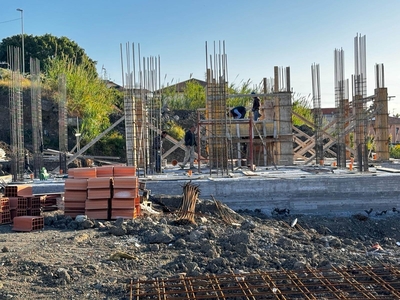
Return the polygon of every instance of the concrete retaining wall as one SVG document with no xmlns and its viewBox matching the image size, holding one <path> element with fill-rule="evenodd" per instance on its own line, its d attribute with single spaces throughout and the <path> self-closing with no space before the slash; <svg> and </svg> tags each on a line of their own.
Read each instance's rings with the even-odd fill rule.
<svg viewBox="0 0 400 300">
<path fill-rule="evenodd" d="M 373 208 L 375 213 L 395 207 L 400 210 L 400 177 L 395 174 L 355 174 L 343 176 L 327 175 L 303 176 L 296 178 L 281 178 L 247 177 L 224 179 L 220 178 L 196 180 L 191 182 L 199 186 L 201 192 L 200 199 L 211 199 L 211 194 L 218 200 L 226 204 L 235 210 L 242 209 L 260 209 L 265 213 L 269 213 L 276 208 L 281 209 L 285 208 L 290 209 L 291 214 L 343 214 L 366 213 L 363 211 Z M 182 193 L 182 186 L 189 180 L 162 180 L 160 181 L 148 181 L 145 186 L 151 190 L 151 195 L 178 195 Z"/>
</svg>

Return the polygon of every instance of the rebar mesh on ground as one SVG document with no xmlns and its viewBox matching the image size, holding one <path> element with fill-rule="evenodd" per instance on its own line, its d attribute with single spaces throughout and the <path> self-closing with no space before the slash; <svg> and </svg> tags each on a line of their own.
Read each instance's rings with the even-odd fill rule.
<svg viewBox="0 0 400 300">
<path fill-rule="evenodd" d="M 326 270 L 308 268 L 294 271 L 283 270 L 275 271 L 269 271 L 241 274 L 207 275 L 195 277 L 187 277 L 181 276 L 177 278 L 149 280 L 132 280 L 129 289 L 130 299 L 264 299 L 400 299 L 400 270 L 393 266 L 382 266 L 368 267 L 356 265 L 352 267 L 325 269 Z"/>
</svg>

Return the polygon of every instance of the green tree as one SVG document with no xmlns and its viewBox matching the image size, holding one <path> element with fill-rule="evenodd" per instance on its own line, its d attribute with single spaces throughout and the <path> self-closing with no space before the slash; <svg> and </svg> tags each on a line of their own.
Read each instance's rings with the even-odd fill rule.
<svg viewBox="0 0 400 300">
<path fill-rule="evenodd" d="M 191 80 L 186 83 L 186 85 L 184 89 L 184 101 L 188 108 L 191 109 L 205 108 L 206 104 L 206 92 L 204 87 L 200 85 L 197 81 Z"/>
<path fill-rule="evenodd" d="M 306 96 L 302 96 L 302 95 L 297 93 L 293 93 L 292 96 L 292 111 L 295 112 L 300 115 L 304 118 L 313 123 L 313 119 L 311 102 L 310 95 Z M 293 115 L 292 119 L 293 125 L 298 126 L 304 125 L 304 121 Z"/>
<path fill-rule="evenodd" d="M 169 121 L 168 123 L 167 121 L 166 128 L 167 130 L 169 135 L 175 139 L 177 140 L 181 140 L 183 139 L 185 134 L 185 130 L 174 121 Z"/>
<path fill-rule="evenodd" d="M 88 72 L 97 76 L 96 63 L 87 56 L 84 50 L 75 42 L 65 37 L 56 37 L 50 34 L 46 34 L 42 36 L 24 35 L 25 66 L 25 71 L 28 73 L 30 69 L 30 57 L 40 59 L 42 70 L 46 71 L 49 64 L 52 59 L 58 57 L 65 57 L 73 60 L 77 65 L 84 64 Z M 7 50 L 9 46 L 21 47 L 22 42 L 21 39 L 21 35 L 15 35 L 10 37 L 4 38 L 0 44 L 0 61 L 7 61 Z"/>
<path fill-rule="evenodd" d="M 108 89 L 104 82 L 90 71 L 88 67 L 91 63 L 87 60 L 78 65 L 70 58 L 65 57 L 63 58 L 54 58 L 49 61 L 46 76 L 46 83 L 52 90 L 57 91 L 59 78 L 60 74 L 65 74 L 66 78 L 67 92 L 67 107 L 69 115 L 78 117 L 82 119 L 80 131 L 82 134 L 82 142 L 90 140 L 96 136 L 110 125 L 109 116 L 114 110 L 114 103 L 116 100 L 116 94 L 112 89 Z"/>
<path fill-rule="evenodd" d="M 252 83 L 250 79 L 246 80 L 248 81 L 243 81 L 237 86 L 233 83 L 230 84 L 228 88 L 228 94 L 230 95 L 245 94 L 249 94 L 253 91 L 251 88 L 251 83 Z M 251 104 L 252 98 L 248 97 L 233 97 L 227 99 L 227 106 L 230 107 L 243 106 L 247 107 Z"/>
<path fill-rule="evenodd" d="M 391 158 L 399 159 L 400 157 L 400 145 L 398 144 L 396 145 L 389 146 L 391 147 L 389 149 L 390 155 Z"/>
<path fill-rule="evenodd" d="M 164 103 L 166 102 L 169 108 L 178 110 L 182 109 L 186 109 L 193 110 L 200 108 L 204 108 L 206 103 L 206 92 L 204 87 L 200 85 L 197 81 L 193 80 L 187 81 L 183 90 L 183 93 L 179 93 L 175 90 L 175 86 L 171 86 L 164 89 L 163 95 Z"/>
</svg>

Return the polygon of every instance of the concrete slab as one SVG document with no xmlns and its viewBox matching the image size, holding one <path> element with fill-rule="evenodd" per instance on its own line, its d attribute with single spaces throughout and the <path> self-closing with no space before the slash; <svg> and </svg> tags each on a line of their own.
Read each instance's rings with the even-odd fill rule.
<svg viewBox="0 0 400 300">
<path fill-rule="evenodd" d="M 275 208 L 284 209 L 290 209 L 291 213 L 308 214 L 323 214 L 348 215 L 358 213 L 363 213 L 367 209 L 372 208 L 376 211 L 390 210 L 394 207 L 400 208 L 400 187 L 398 183 L 400 174 L 375 171 L 374 173 L 359 173 L 354 171 L 331 169 L 311 172 L 300 167 L 278 167 L 278 170 L 264 168 L 254 172 L 238 170 L 231 172 L 225 176 L 216 177 L 206 176 L 206 172 L 197 175 L 192 178 L 178 174 L 174 174 L 175 170 L 169 169 L 164 171 L 169 175 L 164 175 L 163 180 L 157 180 L 157 178 L 146 178 L 146 187 L 151 190 L 151 194 L 159 197 L 166 196 L 176 196 L 182 194 L 182 187 L 186 182 L 190 181 L 199 186 L 201 192 L 200 197 L 206 199 L 215 198 L 236 210 L 243 209 L 259 209 L 265 213 L 271 213 Z"/>
<path fill-rule="evenodd" d="M 162 174 L 154 174 L 143 177 L 139 174 L 139 181 L 146 181 L 146 188 L 150 190 L 152 195 L 158 198 L 182 195 L 184 185 L 190 181 L 194 184 L 199 186 L 201 199 L 212 199 L 212 197 L 226 204 L 234 210 L 245 209 L 253 210 L 258 209 L 268 214 L 277 209 L 289 209 L 292 214 L 323 214 L 348 215 L 358 213 L 366 213 L 363 211 L 373 208 L 374 213 L 386 210 L 390 212 L 394 206 L 400 211 L 400 173 L 382 172 L 377 167 L 374 173 L 360 173 L 343 169 L 319 168 L 306 168 L 299 166 L 278 166 L 277 170 L 273 168 L 261 168 L 253 172 L 246 169 L 248 168 L 232 170 L 226 174 L 220 174 L 203 166 L 200 170 L 192 170 L 192 175 L 178 167 L 167 166 Z M 64 179 L 45 181 L 34 181 L 32 185 L 33 194 L 64 193 Z"/>
</svg>

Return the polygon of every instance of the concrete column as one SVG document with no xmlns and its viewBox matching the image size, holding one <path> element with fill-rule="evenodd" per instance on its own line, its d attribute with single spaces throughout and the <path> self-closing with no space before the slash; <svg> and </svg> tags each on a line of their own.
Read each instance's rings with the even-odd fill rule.
<svg viewBox="0 0 400 300">
<path fill-rule="evenodd" d="M 279 122 L 277 123 L 278 135 L 278 140 L 276 149 L 277 153 L 277 165 L 292 165 L 294 153 L 293 148 L 292 120 L 292 111 L 291 92 L 284 92 L 282 93 L 278 93 L 278 118 Z"/>
<path fill-rule="evenodd" d="M 376 160 L 382 161 L 389 160 L 389 136 L 388 113 L 387 88 L 376 88 L 375 91 L 375 112 L 376 110 L 375 119 L 375 144 Z"/>
</svg>

